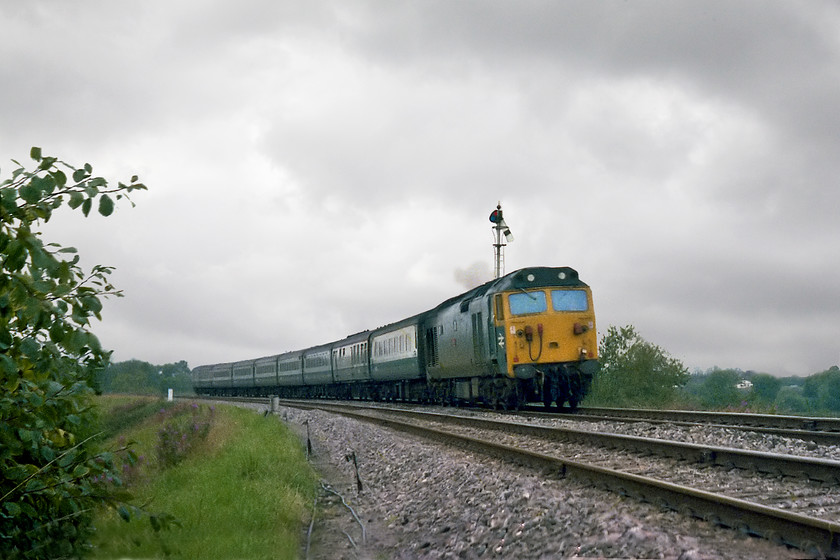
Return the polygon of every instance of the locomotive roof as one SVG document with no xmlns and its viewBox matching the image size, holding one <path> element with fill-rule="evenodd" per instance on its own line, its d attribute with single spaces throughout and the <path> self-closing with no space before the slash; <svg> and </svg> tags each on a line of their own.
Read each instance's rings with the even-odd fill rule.
<svg viewBox="0 0 840 560">
<path fill-rule="evenodd" d="M 586 284 L 580 281 L 576 270 L 569 267 L 532 267 L 518 270 L 497 280 L 495 287 L 497 291 L 516 289 L 524 289 L 536 287 L 565 286 L 586 286 Z"/>
<path fill-rule="evenodd" d="M 569 267 L 530 267 L 517 270 L 500 278 L 492 280 L 471 290 L 442 302 L 434 309 L 459 301 L 480 297 L 489 292 L 497 292 L 522 289 L 558 286 L 569 286 L 584 287 L 588 285 L 579 280 L 577 271 Z"/>
</svg>

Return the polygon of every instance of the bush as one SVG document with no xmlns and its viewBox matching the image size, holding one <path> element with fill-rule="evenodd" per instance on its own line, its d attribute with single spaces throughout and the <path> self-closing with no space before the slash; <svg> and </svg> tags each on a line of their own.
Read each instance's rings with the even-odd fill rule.
<svg viewBox="0 0 840 560">
<path fill-rule="evenodd" d="M 87 164 L 78 169 L 51 157 L 44 157 L 38 147 L 29 152 L 36 168 L 28 170 L 18 163 L 10 178 L 0 182 L 0 385 L 0 555 L 4 559 L 80 556 L 86 551 L 94 508 L 105 503 L 126 512 L 112 453 L 100 452 L 95 440 L 96 417 L 91 404 L 95 372 L 107 365 L 109 354 L 89 330 L 91 317 L 101 319 L 102 297 L 122 295 L 107 281 L 111 268 L 96 265 L 89 273 L 81 270 L 76 249 L 52 243 L 44 244 L 34 226 L 49 220 L 55 210 L 65 204 L 87 216 L 95 206 L 104 217 L 113 213 L 114 201 L 143 186 L 134 176 L 129 184 L 109 189 L 106 179 L 92 176 L 92 167 Z"/>
<path fill-rule="evenodd" d="M 688 377 L 687 369 L 680 361 L 671 357 L 660 347 L 650 343 L 637 334 L 634 327 L 630 326 L 619 328 L 611 326 L 601 340 L 599 347 L 599 359 L 602 365 L 600 372 L 595 376 L 590 394 L 586 401 L 590 405 L 625 406 L 643 406 L 656 407 L 671 403 L 675 397 L 677 387 L 685 383 Z"/>
</svg>

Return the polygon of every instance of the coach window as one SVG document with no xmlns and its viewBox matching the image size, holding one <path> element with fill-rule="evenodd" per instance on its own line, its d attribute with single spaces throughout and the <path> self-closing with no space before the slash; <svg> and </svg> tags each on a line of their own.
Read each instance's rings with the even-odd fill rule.
<svg viewBox="0 0 840 560">
<path fill-rule="evenodd" d="M 547 308 L 546 296 L 545 292 L 539 291 L 534 292 L 523 292 L 510 294 L 509 299 L 510 310 L 512 315 L 519 315 L 545 312 Z"/>
</svg>

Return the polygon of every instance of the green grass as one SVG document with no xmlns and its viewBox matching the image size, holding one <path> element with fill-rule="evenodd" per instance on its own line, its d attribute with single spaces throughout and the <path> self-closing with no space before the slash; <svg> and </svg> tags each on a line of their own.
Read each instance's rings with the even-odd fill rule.
<svg viewBox="0 0 840 560">
<path fill-rule="evenodd" d="M 149 512 L 171 514 L 181 524 L 168 530 L 153 531 L 148 519 L 136 518 L 127 524 L 111 512 L 103 512 L 96 524 L 97 534 L 92 558 L 204 558 L 293 559 L 299 556 L 303 523 L 315 494 L 317 477 L 307 463 L 299 439 L 276 419 L 235 407 L 219 406 L 211 413 L 208 405 L 201 405 L 199 414 L 191 404 L 164 410 L 158 401 L 151 415 L 141 422 L 134 418 L 130 429 L 116 436 L 136 441 L 135 450 L 141 457 L 138 475 L 129 489 Z M 206 436 L 193 444 L 174 466 L 160 450 L 159 431 L 166 425 L 177 425 L 188 433 L 195 418 L 213 419 Z"/>
</svg>

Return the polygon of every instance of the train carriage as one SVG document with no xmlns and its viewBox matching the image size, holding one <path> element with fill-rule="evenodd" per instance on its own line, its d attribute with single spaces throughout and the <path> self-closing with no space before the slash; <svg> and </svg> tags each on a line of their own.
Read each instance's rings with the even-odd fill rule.
<svg viewBox="0 0 840 560">
<path fill-rule="evenodd" d="M 264 391 L 264 389 L 269 389 L 278 386 L 277 367 L 278 355 L 273 355 L 260 358 L 254 361 L 254 386 L 259 394 L 270 391 Z"/>
<path fill-rule="evenodd" d="M 212 366 L 203 365 L 205 366 L 198 366 L 191 371 L 191 379 L 194 390 L 198 393 L 202 393 L 212 388 Z"/>
<path fill-rule="evenodd" d="M 302 357 L 303 367 L 302 375 L 303 383 L 308 386 L 323 387 L 330 385 L 334 382 L 332 371 L 332 366 L 331 353 L 332 343 L 330 343 L 305 350 Z M 313 394 L 327 394 L 315 391 Z"/>
<path fill-rule="evenodd" d="M 420 361 L 420 354 L 418 346 L 418 333 L 420 322 L 419 317 L 414 317 L 379 328 L 372 333 L 370 338 L 371 342 L 371 379 L 379 382 L 399 380 L 420 379 L 425 377 Z"/>
<path fill-rule="evenodd" d="M 255 360 L 244 360 L 232 364 L 232 387 L 242 394 L 249 395 L 253 394 L 254 382 L 254 364 Z"/>
<path fill-rule="evenodd" d="M 278 387 L 299 387 L 304 385 L 302 363 L 303 351 L 286 352 L 280 355 L 277 360 L 278 378 Z"/>
<path fill-rule="evenodd" d="M 416 316 L 378 328 L 371 335 L 370 347 L 371 351 L 370 362 L 371 378 L 375 384 L 377 398 L 390 400 L 413 401 L 422 401 L 430 399 L 422 357 L 422 338 L 420 334 L 422 327 L 422 316 Z"/>
<path fill-rule="evenodd" d="M 232 364 L 227 363 L 217 364 L 211 366 L 210 379 L 211 394 L 216 395 L 226 395 L 234 393 L 232 383 Z"/>
<path fill-rule="evenodd" d="M 370 334 L 368 330 L 363 332 L 353 335 L 333 344 L 331 351 L 333 372 L 334 383 L 348 383 L 353 382 L 364 383 L 370 381 L 369 340 Z"/>
</svg>

